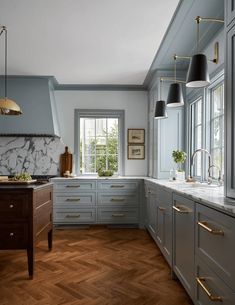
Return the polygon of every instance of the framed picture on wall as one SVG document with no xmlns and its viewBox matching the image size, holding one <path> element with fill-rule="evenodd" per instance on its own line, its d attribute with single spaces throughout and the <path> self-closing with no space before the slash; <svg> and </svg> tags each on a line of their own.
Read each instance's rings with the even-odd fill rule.
<svg viewBox="0 0 235 305">
<path fill-rule="evenodd" d="M 129 160 L 141 160 L 145 159 L 145 146 L 143 145 L 128 145 L 128 156 L 127 156 Z"/>
<path fill-rule="evenodd" d="M 145 142 L 145 129 L 128 129 L 128 144 L 144 144 Z"/>
</svg>

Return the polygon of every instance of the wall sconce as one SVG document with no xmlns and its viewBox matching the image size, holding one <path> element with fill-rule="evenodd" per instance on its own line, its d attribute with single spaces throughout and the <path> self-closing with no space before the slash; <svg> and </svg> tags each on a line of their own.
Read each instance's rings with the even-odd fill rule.
<svg viewBox="0 0 235 305">
<path fill-rule="evenodd" d="M 182 91 L 181 82 L 185 83 L 185 82 L 177 80 L 176 79 L 176 62 L 177 58 L 176 55 L 173 56 L 174 60 L 174 81 L 170 86 L 168 94 L 167 103 L 167 107 L 176 107 L 183 106 L 184 104 L 183 94 Z"/>
<path fill-rule="evenodd" d="M 5 68 L 4 83 L 5 97 L 0 99 L 0 115 L 17 115 L 22 114 L 20 107 L 12 100 L 7 98 L 7 28 L 4 26 L 0 26 L 0 37 L 4 32 L 5 36 Z"/>
<path fill-rule="evenodd" d="M 159 99 L 156 103 L 155 110 L 154 119 L 164 119 L 168 117 L 166 109 L 166 103 L 163 99 L 162 101 L 162 84 L 163 80 L 164 79 L 160 78 L 160 101 Z"/>
<path fill-rule="evenodd" d="M 197 54 L 193 55 L 192 58 L 191 58 L 186 80 L 186 87 L 194 88 L 198 88 L 207 86 L 211 83 L 210 82 L 207 63 L 207 59 L 206 55 L 199 53 L 199 42 L 200 36 L 199 29 L 199 25 L 201 21 L 208 22 L 215 22 L 224 23 L 224 21 L 220 19 L 210 18 L 203 18 L 199 16 L 198 15 L 195 19 L 197 24 Z M 215 58 L 211 61 L 217 64 L 218 62 L 218 43 L 216 43 L 215 46 Z"/>
</svg>

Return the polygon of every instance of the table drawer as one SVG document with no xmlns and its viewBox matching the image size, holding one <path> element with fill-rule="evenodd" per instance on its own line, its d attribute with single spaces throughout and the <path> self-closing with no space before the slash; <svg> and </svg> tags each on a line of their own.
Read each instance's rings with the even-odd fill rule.
<svg viewBox="0 0 235 305">
<path fill-rule="evenodd" d="M 219 277 L 223 280 L 235 291 L 235 264 L 234 266 L 235 248 L 234 244 L 235 238 L 235 219 L 232 217 L 197 203 L 196 230 L 196 252 L 198 256 L 202 258 Z"/>
<path fill-rule="evenodd" d="M 196 284 L 196 304 L 203 305 L 221 304 L 226 305 L 235 305 L 235 293 L 215 274 L 201 259 L 196 259 L 196 276 L 195 280 Z"/>
<path fill-rule="evenodd" d="M 25 218 L 29 215 L 29 211 L 28 196 L 25 194 L 15 194 L 15 195 L 11 193 L 12 194 L 1 194 L 0 213 L 0 219 L 5 220 L 7 220 L 15 218 L 19 219 L 20 218 Z"/>
<path fill-rule="evenodd" d="M 138 209 L 134 208 L 109 208 L 111 209 L 105 208 L 98 208 L 98 222 L 103 223 L 121 223 L 119 224 L 126 223 L 130 224 L 137 223 L 138 223 L 139 219 L 139 216 Z"/>
<path fill-rule="evenodd" d="M 136 190 L 138 187 L 139 183 L 137 181 L 129 182 L 123 181 L 119 181 L 115 180 L 117 181 L 98 181 L 98 189 L 105 190 L 109 190 L 113 191 L 120 190 Z"/>
<path fill-rule="evenodd" d="M 96 212 L 95 214 L 95 209 L 67 209 L 65 210 L 61 209 L 57 209 L 54 213 L 54 222 L 57 223 L 64 223 L 64 224 L 68 223 L 72 224 L 87 223 L 91 223 L 95 222 L 95 218 Z"/>
<path fill-rule="evenodd" d="M 28 225 L 24 223 L 20 223 L 22 224 L 8 224 L 0 225 L 0 249 L 22 249 L 27 247 L 28 237 Z"/>
<path fill-rule="evenodd" d="M 95 190 L 96 188 L 96 182 L 94 181 L 90 181 L 72 180 L 71 182 L 71 180 L 67 182 L 56 182 L 54 185 L 54 190 L 57 192 L 78 192 L 86 190 Z"/>
<path fill-rule="evenodd" d="M 113 194 L 107 193 L 100 193 L 102 194 L 98 194 L 98 205 L 110 205 L 115 206 L 120 205 L 118 206 L 133 205 L 138 205 L 138 197 L 136 193 L 127 194 L 123 193 L 111 193 Z"/>
<path fill-rule="evenodd" d="M 64 207 L 62 208 L 69 207 L 78 207 L 82 205 L 89 206 L 95 205 L 95 192 L 91 192 L 89 193 L 80 193 L 76 195 L 71 195 L 67 194 L 63 195 L 59 195 L 55 196 L 55 202 L 54 202 L 56 207 Z"/>
</svg>

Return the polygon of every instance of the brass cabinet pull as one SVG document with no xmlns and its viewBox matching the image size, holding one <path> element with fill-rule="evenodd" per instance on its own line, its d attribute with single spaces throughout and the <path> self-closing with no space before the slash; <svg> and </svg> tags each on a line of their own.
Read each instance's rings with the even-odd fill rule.
<svg viewBox="0 0 235 305">
<path fill-rule="evenodd" d="M 79 188 L 80 187 L 79 183 L 78 185 L 67 185 L 66 188 Z"/>
<path fill-rule="evenodd" d="M 209 298 L 211 301 L 216 302 L 221 302 L 223 301 L 222 298 L 223 297 L 217 296 L 212 295 L 212 294 L 205 285 L 204 283 L 206 280 L 206 278 L 202 277 L 196 277 L 197 282 Z"/>
<path fill-rule="evenodd" d="M 197 224 L 210 233 L 216 235 L 222 235 L 223 237 L 224 233 L 222 230 L 215 230 L 209 227 L 207 223 L 208 222 L 202 221 L 198 221 Z"/>
<path fill-rule="evenodd" d="M 111 215 L 113 216 L 111 217 L 124 217 L 125 215 L 126 214 L 116 213 Z"/>
<path fill-rule="evenodd" d="M 14 233 L 12 232 L 8 235 L 11 237 L 15 236 L 14 235 Z"/>
<path fill-rule="evenodd" d="M 165 212 L 166 208 L 159 206 L 158 209 L 163 212 Z"/>
<path fill-rule="evenodd" d="M 10 203 L 9 208 L 13 208 L 14 206 L 15 205 L 11 204 Z"/>
<path fill-rule="evenodd" d="M 114 202 L 122 202 L 126 200 L 123 198 L 111 198 L 111 201 Z"/>
<path fill-rule="evenodd" d="M 112 185 L 109 187 L 114 188 L 122 188 L 126 186 L 122 185 Z"/>
<path fill-rule="evenodd" d="M 183 214 L 189 213 L 189 210 L 184 209 L 180 209 L 182 208 L 178 206 L 173 206 L 173 209 L 179 213 L 185 213 Z"/>
<path fill-rule="evenodd" d="M 66 201 L 69 202 L 76 202 L 80 201 L 80 198 L 67 198 Z"/>
<path fill-rule="evenodd" d="M 76 215 L 66 215 L 66 218 L 79 218 L 80 216 L 80 214 Z"/>
</svg>

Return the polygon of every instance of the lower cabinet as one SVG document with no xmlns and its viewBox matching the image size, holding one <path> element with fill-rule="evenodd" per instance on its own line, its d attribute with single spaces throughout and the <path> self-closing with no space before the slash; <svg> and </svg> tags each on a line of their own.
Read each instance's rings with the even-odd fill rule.
<svg viewBox="0 0 235 305">
<path fill-rule="evenodd" d="M 172 265 L 172 193 L 165 190 L 165 189 L 158 185 L 150 183 L 145 184 L 146 201 L 147 217 L 146 222 L 146 226 L 150 234 L 153 238 L 159 247 L 165 257 L 167 261 L 170 266 Z"/>
<path fill-rule="evenodd" d="M 194 207 L 194 201 L 179 195 L 175 194 L 173 196 L 173 270 L 192 299 L 194 300 L 195 285 L 194 268 L 194 214 L 195 216 Z"/>
<path fill-rule="evenodd" d="M 135 179 L 127 179 L 123 180 L 119 179 L 78 179 L 54 178 L 52 180 L 55 186 L 54 189 L 54 222 L 56 225 L 69 224 L 92 224 L 96 223 L 103 224 L 134 224 L 139 225 L 140 219 L 140 194 L 142 189 L 140 181 Z"/>
</svg>

